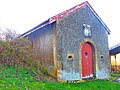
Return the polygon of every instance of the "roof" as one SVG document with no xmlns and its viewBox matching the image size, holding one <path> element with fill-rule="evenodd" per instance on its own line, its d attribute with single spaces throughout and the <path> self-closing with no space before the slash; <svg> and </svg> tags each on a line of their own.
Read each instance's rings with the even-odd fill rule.
<svg viewBox="0 0 120 90">
<path fill-rule="evenodd" d="M 21 35 L 23 37 L 39 29 L 47 25 L 48 23 L 49 25 L 49 19 L 47 20 L 42 23 L 38 25 L 32 29 L 28 31 Z"/>
<path fill-rule="evenodd" d="M 110 53 L 110 55 L 114 55 L 120 53 L 120 43 L 114 46 L 109 49 Z"/>
<path fill-rule="evenodd" d="M 110 30 L 109 29 L 106 25 L 101 19 L 91 6 L 87 1 L 86 1 L 82 3 L 73 7 L 74 8 L 70 8 L 70 9 L 56 15 L 50 18 L 41 24 L 40 24 L 34 28 L 25 33 L 20 36 L 23 37 L 41 28 L 56 21 L 70 14 L 71 13 L 83 8 L 84 6 L 88 6 L 98 20 L 104 27 L 105 29 L 108 33 L 109 34 L 110 34 Z"/>
</svg>

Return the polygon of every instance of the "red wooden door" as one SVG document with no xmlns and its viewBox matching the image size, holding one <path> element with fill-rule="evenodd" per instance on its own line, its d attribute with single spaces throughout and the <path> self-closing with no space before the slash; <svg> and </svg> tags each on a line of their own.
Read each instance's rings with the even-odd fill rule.
<svg viewBox="0 0 120 90">
<path fill-rule="evenodd" d="M 88 43 L 84 43 L 84 45 L 82 47 L 82 78 L 88 78 L 93 77 L 93 71 L 94 73 L 93 68 L 93 53 L 91 45 Z"/>
</svg>

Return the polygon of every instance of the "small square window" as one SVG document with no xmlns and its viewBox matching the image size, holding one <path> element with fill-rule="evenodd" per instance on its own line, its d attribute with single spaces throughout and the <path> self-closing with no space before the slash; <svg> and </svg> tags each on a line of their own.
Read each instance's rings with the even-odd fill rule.
<svg viewBox="0 0 120 90">
<path fill-rule="evenodd" d="M 69 60 L 74 60 L 74 54 L 67 54 L 68 61 Z"/>
</svg>

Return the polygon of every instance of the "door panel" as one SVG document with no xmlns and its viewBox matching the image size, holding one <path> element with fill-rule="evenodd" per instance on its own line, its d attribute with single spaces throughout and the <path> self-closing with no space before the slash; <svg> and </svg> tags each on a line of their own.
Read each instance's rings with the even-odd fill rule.
<svg viewBox="0 0 120 90">
<path fill-rule="evenodd" d="M 93 68 L 93 53 L 91 45 L 88 43 L 84 43 L 84 45 L 82 47 L 82 78 L 88 78 L 93 77 L 93 71 L 94 73 Z"/>
</svg>

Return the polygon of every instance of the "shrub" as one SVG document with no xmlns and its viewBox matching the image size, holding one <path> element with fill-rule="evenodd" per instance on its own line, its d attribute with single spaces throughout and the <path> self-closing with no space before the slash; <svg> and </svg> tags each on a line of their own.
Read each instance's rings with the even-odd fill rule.
<svg viewBox="0 0 120 90">
<path fill-rule="evenodd" d="M 7 65 L 11 66 L 16 65 L 14 66 L 23 65 L 28 67 L 32 67 L 33 66 L 32 61 L 33 63 L 33 54 L 32 45 L 30 41 L 26 38 L 17 38 L 18 36 L 15 31 L 12 31 L 8 29 L 7 29 L 3 31 L 1 31 L 0 38 L 1 38 L 0 43 L 0 63 L 6 66 Z"/>
<path fill-rule="evenodd" d="M 17 35 L 15 31 L 12 31 L 8 29 L 6 30 L 8 31 L 4 30 L 6 31 L 2 31 L 0 38 L 0 64 L 5 65 L 3 66 L 8 66 L 10 67 L 15 66 L 19 67 L 19 66 L 23 67 L 20 69 L 27 68 L 25 67 L 30 68 L 32 69 L 30 70 L 36 69 L 41 72 L 39 73 L 41 74 L 36 74 L 37 77 L 35 78 L 38 78 L 40 81 L 40 77 L 42 77 L 42 79 L 47 79 L 42 76 L 42 72 L 44 75 L 50 75 L 50 73 L 49 73 L 47 68 L 45 66 L 41 65 L 38 58 L 40 56 L 36 56 L 33 52 L 32 43 L 27 39 L 29 38 L 18 38 L 18 33 Z"/>
</svg>

